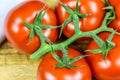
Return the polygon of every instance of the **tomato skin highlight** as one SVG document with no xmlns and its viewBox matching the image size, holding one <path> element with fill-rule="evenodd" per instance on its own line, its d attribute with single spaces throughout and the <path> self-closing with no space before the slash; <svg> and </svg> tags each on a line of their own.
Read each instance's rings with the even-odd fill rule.
<svg viewBox="0 0 120 80">
<path fill-rule="evenodd" d="M 111 27 L 118 31 L 119 33 L 120 31 L 120 7 L 119 0 L 108 0 L 110 4 L 114 7 L 116 15 L 115 21 L 114 19 L 109 25 L 109 27 Z"/>
<path fill-rule="evenodd" d="M 111 40 L 117 45 L 112 49 L 110 50 L 106 58 L 107 59 L 104 59 L 102 54 L 96 54 L 88 52 L 86 53 L 89 55 L 91 55 L 87 57 L 87 61 L 88 61 L 91 67 L 91 71 L 92 71 L 94 76 L 99 80 L 120 80 L 120 44 L 119 39 L 120 41 L 120 36 L 118 35 L 114 35 L 113 39 Z M 93 39 L 93 42 L 92 40 L 88 46 L 88 50 L 98 49 L 99 47 Z M 104 41 L 106 41 L 106 40 L 110 34 L 109 32 L 104 32 L 100 34 L 99 33 L 99 37 Z"/>
<path fill-rule="evenodd" d="M 43 7 L 45 4 L 43 2 L 39 1 L 24 1 L 24 2 L 18 5 L 10 11 L 6 17 L 5 24 L 5 28 L 6 36 L 8 40 L 14 47 L 27 54 L 31 54 L 35 51 L 40 47 L 40 40 L 38 36 L 36 34 L 33 38 L 31 42 L 29 39 L 30 31 L 25 25 L 24 27 L 23 21 L 27 22 L 28 23 L 33 24 L 33 22 L 38 13 Z M 49 25 L 57 25 L 57 21 L 56 16 L 53 10 L 47 6 L 46 5 L 45 10 L 47 10 L 45 15 L 42 21 L 42 24 Z M 45 29 L 44 31 L 43 29 L 43 34 L 52 41 L 54 42 L 57 38 L 58 34 L 58 30 L 56 29 Z"/>
<path fill-rule="evenodd" d="M 72 64 L 76 66 L 81 66 L 78 68 L 64 68 L 66 67 L 62 68 L 57 68 L 56 69 L 55 64 L 59 63 L 52 57 L 51 53 L 47 53 L 44 57 L 38 68 L 38 72 L 37 77 L 38 75 L 38 80 L 92 80 L 91 72 L 89 67 L 85 59 L 81 59 L 74 63 Z M 69 58 L 71 58 L 76 57 L 81 55 L 79 52 L 71 48 L 68 49 L 68 54 Z M 62 56 L 62 55 L 61 51 L 56 51 L 56 54 L 60 56 Z"/>
<path fill-rule="evenodd" d="M 94 30 L 99 27 L 100 27 L 104 18 L 105 14 L 105 10 L 102 9 L 106 6 L 105 5 L 104 2 L 101 0 L 85 0 L 87 1 L 83 0 L 79 0 L 79 12 L 82 14 L 90 14 L 90 16 L 88 16 L 82 19 L 79 19 L 80 30 L 85 32 L 88 31 Z M 55 9 L 58 17 L 58 21 L 60 25 L 61 24 L 69 17 L 69 15 L 62 6 L 58 3 L 59 4 L 57 4 Z M 73 22 L 71 22 L 64 28 L 63 33 L 64 35 L 69 38 L 70 37 L 75 33 Z M 73 10 L 75 10 L 76 6 L 76 0 L 61 0 L 61 2 L 62 2 L 67 6 Z"/>
</svg>

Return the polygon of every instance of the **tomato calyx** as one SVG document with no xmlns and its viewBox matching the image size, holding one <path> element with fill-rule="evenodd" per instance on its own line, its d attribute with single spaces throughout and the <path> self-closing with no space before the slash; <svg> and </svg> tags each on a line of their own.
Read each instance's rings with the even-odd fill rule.
<svg viewBox="0 0 120 80">
<path fill-rule="evenodd" d="M 111 32 L 113 33 L 107 38 L 106 42 L 102 41 L 102 39 L 97 36 L 93 34 L 94 35 L 94 39 L 100 47 L 101 48 L 90 50 L 86 50 L 86 52 L 91 52 L 97 54 L 98 54 L 102 53 L 103 55 L 103 57 L 105 60 L 110 50 L 114 48 L 116 44 L 113 42 L 112 41 L 113 35 L 114 37 L 115 32 Z"/>
<path fill-rule="evenodd" d="M 106 7 L 102 9 L 108 10 L 110 15 L 109 14 L 110 17 L 108 19 L 107 25 L 113 20 L 116 18 L 116 14 L 113 7 L 109 4 L 108 0 L 104 0 L 104 2 L 106 5 Z"/>
<path fill-rule="evenodd" d="M 62 7 L 66 10 L 66 12 L 68 12 L 70 16 L 64 21 L 63 24 L 61 25 L 60 34 L 59 37 L 61 37 L 62 32 L 66 25 L 72 21 L 74 22 L 74 25 L 76 25 L 79 26 L 79 22 L 78 21 L 79 21 L 79 19 L 81 19 L 91 15 L 90 14 L 82 14 L 79 12 L 79 5 L 78 5 L 78 0 L 76 0 L 76 9 L 74 11 L 68 7 L 64 4 L 61 2 L 60 3 Z M 78 30 L 80 30 L 77 28 Z M 76 21 L 77 21 L 77 22 Z M 75 22 L 76 22 L 76 23 Z"/>
<path fill-rule="evenodd" d="M 48 29 L 48 28 L 59 28 L 60 26 L 51 26 L 51 25 L 44 25 L 42 24 L 42 21 L 47 10 L 49 10 L 47 9 L 47 10 L 45 10 L 46 4 L 44 6 L 40 11 L 36 17 L 34 21 L 33 24 L 30 24 L 24 21 L 23 22 L 25 26 L 28 27 L 31 30 L 29 38 L 31 41 L 33 37 L 35 34 L 38 34 L 38 36 L 41 36 L 41 35 L 39 35 L 38 30 L 40 30 L 40 29 L 43 30 L 43 29 Z M 38 28 L 39 28 L 39 29 Z M 38 30 L 37 30 L 38 29 Z"/>
<path fill-rule="evenodd" d="M 61 50 L 63 54 L 63 57 L 58 57 L 60 56 L 56 55 L 52 47 L 51 46 L 52 50 L 52 56 L 60 63 L 56 64 L 55 63 L 55 67 L 60 68 L 66 67 L 67 68 L 77 68 L 81 66 L 76 66 L 72 65 L 73 63 L 87 56 L 88 55 L 77 56 L 79 57 L 71 58 L 69 60 L 68 55 L 68 49 L 66 48 L 62 48 Z"/>
</svg>

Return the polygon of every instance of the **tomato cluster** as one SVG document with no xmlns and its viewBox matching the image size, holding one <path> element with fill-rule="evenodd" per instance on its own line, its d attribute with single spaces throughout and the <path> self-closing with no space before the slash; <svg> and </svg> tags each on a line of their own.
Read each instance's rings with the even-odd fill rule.
<svg viewBox="0 0 120 80">
<path fill-rule="evenodd" d="M 85 34 L 89 35 L 91 35 L 86 37 L 91 37 L 92 31 L 96 32 L 99 27 L 103 26 L 108 26 L 112 32 L 112 28 L 116 30 L 115 32 L 117 33 L 116 31 L 120 32 L 120 7 L 119 0 L 66 0 L 62 0 L 58 1 L 55 7 L 55 10 L 51 9 L 48 5 L 45 5 L 45 3 L 38 0 L 33 0 L 35 1 L 26 1 L 18 5 L 9 12 L 6 18 L 5 23 L 5 28 L 6 36 L 9 42 L 16 48 L 24 53 L 29 55 L 35 52 L 38 54 L 34 56 L 39 56 L 40 52 L 40 51 L 44 53 L 44 52 L 51 51 L 46 54 L 43 58 L 38 68 L 37 77 L 38 75 L 38 80 L 92 80 L 92 74 L 96 79 L 101 80 L 120 80 L 120 43 L 119 44 L 120 34 L 116 34 L 112 35 L 112 33 L 108 32 L 102 32 L 99 34 L 91 41 L 90 42 L 86 51 L 87 56 L 86 57 L 86 58 L 79 59 L 77 58 L 81 58 L 77 56 L 82 56 L 82 54 L 76 50 L 72 48 L 68 48 L 65 50 L 61 48 L 67 48 L 69 44 L 77 39 L 79 39 L 79 41 L 86 40 L 84 33 L 85 32 L 89 32 Z M 58 45 L 52 46 L 54 41 L 55 42 L 58 38 L 58 33 L 65 35 L 69 39 L 64 42 L 58 43 Z M 109 24 L 106 20 L 105 22 L 106 13 L 110 11 L 111 6 L 114 8 L 115 18 L 116 19 L 109 18 Z M 76 31 L 80 31 L 78 30 L 82 31 L 77 35 L 82 35 L 83 37 L 76 37 Z M 57 25 L 58 26 L 59 26 L 62 25 L 61 29 L 58 29 Z M 79 25 L 78 26 L 77 30 L 75 25 Z M 100 38 L 97 41 L 96 38 Z M 113 14 L 109 16 L 113 16 L 114 14 L 110 13 Z M 105 5 L 106 2 L 110 2 L 106 4 Z M 77 23 L 78 18 L 78 24 L 74 24 Z M 54 50 L 58 50 L 56 51 L 54 53 Z M 106 22 L 107 24 L 103 24 Z M 70 62 L 74 62 L 73 64 Z M 50 45 L 49 47 L 47 46 Z M 65 47 L 60 47 L 63 46 Z M 65 55 L 63 54 L 66 53 Z"/>
</svg>

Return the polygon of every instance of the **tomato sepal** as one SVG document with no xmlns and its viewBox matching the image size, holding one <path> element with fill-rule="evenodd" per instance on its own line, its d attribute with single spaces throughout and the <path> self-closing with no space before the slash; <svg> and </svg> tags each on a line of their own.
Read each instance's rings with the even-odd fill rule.
<svg viewBox="0 0 120 80">
<path fill-rule="evenodd" d="M 103 54 L 103 58 L 106 59 L 107 55 L 108 55 L 109 51 L 115 47 L 115 44 L 116 43 L 112 42 L 113 35 L 114 37 L 115 32 L 113 32 L 107 39 L 105 43 L 101 38 L 100 38 L 96 35 L 94 35 L 94 39 L 96 42 L 100 47 L 101 48 L 90 50 L 86 50 L 86 52 L 91 52 L 96 54 L 97 52 L 97 54 L 102 53 Z"/>
</svg>

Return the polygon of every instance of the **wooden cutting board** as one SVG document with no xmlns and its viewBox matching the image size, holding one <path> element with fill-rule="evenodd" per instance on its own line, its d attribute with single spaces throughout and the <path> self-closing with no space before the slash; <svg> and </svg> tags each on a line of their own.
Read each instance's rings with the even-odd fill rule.
<svg viewBox="0 0 120 80">
<path fill-rule="evenodd" d="M 38 60 L 31 60 L 28 58 L 30 57 L 24 54 L 19 52 L 19 51 L 12 47 L 11 46 L 8 41 L 5 41 L 0 47 L 0 80 L 36 80 L 36 76 L 37 68 L 41 60 L 40 59 Z"/>
</svg>

